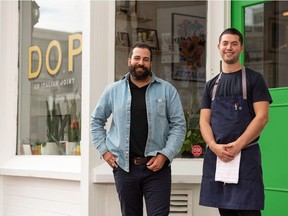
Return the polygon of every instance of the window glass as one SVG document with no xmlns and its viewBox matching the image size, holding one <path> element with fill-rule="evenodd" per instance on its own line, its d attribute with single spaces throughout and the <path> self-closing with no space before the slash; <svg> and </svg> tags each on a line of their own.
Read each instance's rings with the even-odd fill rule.
<svg viewBox="0 0 288 216">
<path fill-rule="evenodd" d="M 130 46 L 139 41 L 147 43 L 153 50 L 153 54 L 152 71 L 159 77 L 168 81 L 176 87 L 180 95 L 186 117 L 188 131 L 179 157 L 202 157 L 205 149 L 205 145 L 199 130 L 199 112 L 203 89 L 206 79 L 206 41 L 207 1 L 116 1 L 115 54 L 115 77 L 118 81 L 122 76 L 128 72 L 127 61 Z"/>
<path fill-rule="evenodd" d="M 288 80 L 288 76 L 286 71 L 287 67 L 288 47 L 288 2 L 284 1 L 273 1 L 247 7 L 245 9 L 245 65 L 253 69 L 262 73 L 267 83 L 268 87 L 272 88 L 279 87 L 287 87 Z"/>
<path fill-rule="evenodd" d="M 20 1 L 20 43 L 19 64 L 18 133 L 18 154 L 72 155 L 80 155 L 81 125 L 81 67 L 82 61 L 81 57 L 82 49 L 82 22 L 81 1 L 56 1 L 38 0 L 36 1 Z"/>
</svg>

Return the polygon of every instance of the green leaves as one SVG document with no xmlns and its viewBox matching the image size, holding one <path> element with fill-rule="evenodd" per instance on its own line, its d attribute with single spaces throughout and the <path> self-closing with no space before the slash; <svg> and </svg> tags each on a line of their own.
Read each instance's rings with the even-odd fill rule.
<svg viewBox="0 0 288 216">
<path fill-rule="evenodd" d="M 47 111 L 46 122 L 46 135 L 48 140 L 46 141 L 51 142 L 55 142 L 61 154 L 64 154 L 64 150 L 62 146 L 61 146 L 59 142 L 64 139 L 64 130 L 67 124 L 68 120 L 68 115 L 62 116 L 60 106 L 60 104 L 55 102 L 55 98 L 53 98 L 52 105 L 52 109 L 50 109 L 48 100 L 46 100 L 46 107 Z"/>
</svg>

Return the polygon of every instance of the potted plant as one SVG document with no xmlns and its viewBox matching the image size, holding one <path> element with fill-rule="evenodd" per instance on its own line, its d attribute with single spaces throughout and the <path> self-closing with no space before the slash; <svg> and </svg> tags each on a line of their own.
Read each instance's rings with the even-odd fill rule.
<svg viewBox="0 0 288 216">
<path fill-rule="evenodd" d="M 46 127 L 47 143 L 42 144 L 42 146 L 44 150 L 43 154 L 60 154 L 58 153 L 64 154 L 64 150 L 62 145 L 60 145 L 60 140 L 62 140 L 64 136 L 64 130 L 67 124 L 68 120 L 68 115 L 66 115 L 62 116 L 61 112 L 60 105 L 58 102 L 56 105 L 55 97 L 53 97 L 52 104 L 52 109 L 50 109 L 49 103 L 47 99 L 46 102 L 46 107 L 47 111 L 46 122 Z"/>
<path fill-rule="evenodd" d="M 67 155 L 72 154 L 79 154 L 80 149 L 81 131 L 81 126 L 80 128 L 81 122 L 81 115 L 80 111 L 77 111 L 76 95 L 77 91 L 77 89 L 74 96 L 74 97 L 71 101 L 70 99 L 70 104 L 67 103 L 67 107 L 69 115 L 68 116 L 68 141 L 66 144 L 66 153 Z"/>
</svg>

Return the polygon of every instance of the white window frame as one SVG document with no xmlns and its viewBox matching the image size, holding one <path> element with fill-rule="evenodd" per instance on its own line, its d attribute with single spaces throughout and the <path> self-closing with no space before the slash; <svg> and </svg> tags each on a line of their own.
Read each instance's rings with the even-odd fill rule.
<svg viewBox="0 0 288 216">
<path fill-rule="evenodd" d="M 18 81 L 18 69 L 19 21 L 18 1 L 1 1 L 0 13 L 1 17 L 0 33 L 1 53 L 1 63 L 3 72 L 2 75 L 3 85 L 0 86 L 2 96 L 2 100 L 5 106 L 1 106 L 2 120 L 0 125 L 2 141 L 1 140 L 0 163 L 0 175 L 23 176 L 63 179 L 80 180 L 81 166 L 81 158 L 77 156 L 71 156 L 67 157 L 63 156 L 42 156 L 16 155 L 17 131 Z"/>
</svg>

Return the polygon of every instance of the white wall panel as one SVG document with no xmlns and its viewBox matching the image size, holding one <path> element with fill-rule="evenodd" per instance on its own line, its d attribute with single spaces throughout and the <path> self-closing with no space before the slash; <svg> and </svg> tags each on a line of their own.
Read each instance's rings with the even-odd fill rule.
<svg viewBox="0 0 288 216">
<path fill-rule="evenodd" d="M 80 182 L 76 181 L 65 181 L 61 180 L 45 179 L 25 177 L 4 177 L 4 184 L 3 188 L 4 192 L 4 216 L 31 216 L 35 215 L 48 216 L 68 216 L 80 216 Z"/>
</svg>

